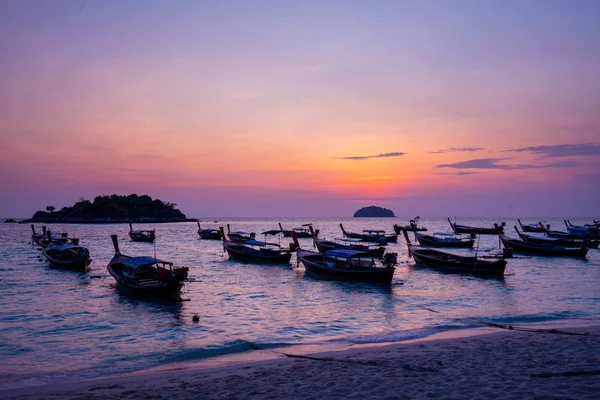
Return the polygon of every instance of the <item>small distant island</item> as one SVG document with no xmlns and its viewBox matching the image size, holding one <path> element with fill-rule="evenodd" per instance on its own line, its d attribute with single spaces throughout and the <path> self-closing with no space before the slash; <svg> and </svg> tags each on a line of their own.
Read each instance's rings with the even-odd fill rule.
<svg viewBox="0 0 600 400">
<path fill-rule="evenodd" d="M 355 218 L 374 217 L 396 217 L 392 210 L 376 206 L 367 206 L 369 207 L 364 207 L 355 212 L 354 215 Z"/>
<path fill-rule="evenodd" d="M 55 211 L 55 207 L 51 206 L 46 207 L 46 211 L 37 211 L 32 218 L 21 222 L 26 223 L 32 222 L 55 223 L 112 223 L 135 222 L 160 223 L 167 222 L 181 222 L 198 221 L 194 219 L 188 219 L 182 212 L 175 208 L 176 204 L 155 199 L 147 195 L 132 194 L 127 196 L 114 195 L 108 196 L 96 196 L 93 202 L 81 198 L 72 206 Z"/>
</svg>

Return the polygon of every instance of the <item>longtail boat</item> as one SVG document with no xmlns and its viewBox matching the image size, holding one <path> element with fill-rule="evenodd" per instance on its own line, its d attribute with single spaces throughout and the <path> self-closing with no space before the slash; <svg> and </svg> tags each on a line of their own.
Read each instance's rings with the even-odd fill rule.
<svg viewBox="0 0 600 400">
<path fill-rule="evenodd" d="M 411 242 L 407 232 L 403 231 L 407 244 L 409 254 L 409 258 L 414 258 L 416 265 L 424 266 L 449 272 L 465 273 L 484 276 L 503 276 L 507 262 L 503 259 L 497 259 L 489 260 L 480 258 L 476 256 L 464 256 L 414 245 Z"/>
<path fill-rule="evenodd" d="M 476 234 L 492 234 L 496 235 L 497 231 L 495 227 L 488 228 L 480 227 L 474 227 L 456 224 L 451 222 L 450 218 L 447 219 L 452 229 L 455 233 Z M 499 228 L 502 234 L 506 222 L 502 222 Z"/>
<path fill-rule="evenodd" d="M 510 248 L 516 253 L 544 256 L 563 257 L 574 257 L 585 258 L 589 248 L 583 247 L 568 247 L 552 244 L 527 242 L 517 239 L 510 238 L 502 234 L 498 233 L 500 239 L 505 248 Z"/>
<path fill-rule="evenodd" d="M 344 228 L 341 222 L 339 225 L 345 237 L 361 239 L 362 241 L 369 242 L 376 242 L 380 244 L 386 244 L 390 242 L 396 243 L 398 235 L 396 234 L 387 234 L 382 230 L 367 229 L 363 230 L 363 233 L 359 233 L 347 232 Z"/>
<path fill-rule="evenodd" d="M 155 238 L 156 238 L 155 231 L 154 229 L 150 230 L 133 230 L 132 223 L 130 222 L 129 224 L 130 230 L 128 233 L 130 237 L 131 240 L 137 242 L 154 242 Z"/>
<path fill-rule="evenodd" d="M 119 288 L 137 295 L 149 296 L 168 300 L 181 301 L 182 297 L 181 293 L 184 286 L 184 282 L 187 281 L 189 269 L 186 267 L 174 267 L 173 263 L 148 256 L 131 257 L 120 253 L 118 243 L 117 235 L 111 235 L 115 253 L 107 267 L 109 273 L 116 281 Z"/>
<path fill-rule="evenodd" d="M 231 259 L 236 259 L 244 261 L 263 263 L 289 263 L 291 256 L 295 249 L 292 245 L 287 249 L 282 247 L 278 244 L 250 239 L 239 242 L 230 241 L 225 238 L 223 227 L 221 227 L 223 245 L 224 251 L 226 251 Z"/>
<path fill-rule="evenodd" d="M 198 227 L 198 234 L 202 239 L 217 240 L 221 240 L 222 236 L 221 231 L 217 229 L 207 229 L 209 228 L 202 229 L 200 223 L 200 222 L 197 223 Z"/>
<path fill-rule="evenodd" d="M 544 232 L 544 228 L 539 226 L 539 224 L 522 224 L 520 220 L 518 218 L 518 222 L 523 232 L 542 233 Z"/>
<path fill-rule="evenodd" d="M 47 234 L 49 243 L 42 252 L 42 254 L 47 261 L 54 267 L 58 268 L 85 271 L 88 269 L 92 261 L 88 248 L 68 243 L 64 244 L 57 244 L 52 241 L 51 236 L 51 231 L 48 229 Z"/>
<path fill-rule="evenodd" d="M 305 250 L 299 247 L 297 237 L 293 236 L 296 247 L 297 245 L 296 253 L 298 261 L 302 263 L 308 272 L 333 278 L 371 282 L 391 283 L 395 269 L 396 257 L 396 253 L 389 253 L 384 256 L 384 261 L 379 261 L 373 254 L 361 251 L 338 249 L 327 250 L 321 253 Z"/>
<path fill-rule="evenodd" d="M 414 232 L 416 240 L 420 246 L 429 247 L 441 247 L 464 248 L 472 248 L 475 241 L 474 235 L 461 234 L 440 232 L 436 232 L 432 235 L 428 235 Z"/>
</svg>

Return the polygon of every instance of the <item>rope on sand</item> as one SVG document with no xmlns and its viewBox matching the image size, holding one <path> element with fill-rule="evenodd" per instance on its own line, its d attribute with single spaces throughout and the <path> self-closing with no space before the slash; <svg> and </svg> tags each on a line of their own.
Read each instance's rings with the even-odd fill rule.
<svg viewBox="0 0 600 400">
<path fill-rule="evenodd" d="M 301 355 L 282 352 L 270 349 L 263 348 L 256 344 L 251 342 L 247 342 L 252 349 L 259 350 L 268 351 L 275 354 L 282 355 L 289 358 L 305 359 L 315 361 L 323 361 L 347 363 L 365 366 L 384 367 L 397 369 L 398 365 L 391 365 L 374 361 L 366 361 L 366 362 L 348 359 L 341 359 L 329 357 L 317 357 L 305 355 Z M 414 366 L 405 363 L 402 367 L 403 369 L 418 372 L 440 372 L 437 368 L 428 367 Z M 437 365 L 442 365 L 439 361 Z"/>
</svg>

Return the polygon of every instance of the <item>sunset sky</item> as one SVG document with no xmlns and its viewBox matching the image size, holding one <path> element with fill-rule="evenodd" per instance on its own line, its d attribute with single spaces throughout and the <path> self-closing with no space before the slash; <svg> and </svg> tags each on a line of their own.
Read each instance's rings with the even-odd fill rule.
<svg viewBox="0 0 600 400">
<path fill-rule="evenodd" d="M 70 206 L 80 198 L 93 199 L 96 195 L 138 193 L 173 202 L 188 216 L 350 216 L 360 207 L 372 204 L 390 208 L 399 216 L 579 216 L 600 217 L 600 1 L 457 1 L 277 1 L 175 1 L 5 0 L 0 2 L 0 217 L 28 217 L 47 206 Z"/>
</svg>

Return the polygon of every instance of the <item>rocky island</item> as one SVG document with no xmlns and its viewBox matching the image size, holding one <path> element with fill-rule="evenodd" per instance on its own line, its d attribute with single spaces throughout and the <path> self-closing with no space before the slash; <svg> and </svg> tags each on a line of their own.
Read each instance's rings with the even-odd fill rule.
<svg viewBox="0 0 600 400">
<path fill-rule="evenodd" d="M 55 223 L 108 223 L 141 222 L 153 223 L 198 221 L 194 219 L 188 219 L 182 212 L 175 208 L 176 204 L 169 202 L 165 203 L 158 199 L 153 199 L 149 196 L 133 194 L 124 196 L 114 194 L 110 196 L 98 196 L 92 201 L 81 199 L 72 206 L 55 211 L 55 207 L 51 206 L 46 207 L 46 211 L 37 211 L 32 218 L 21 222 L 26 223 L 32 222 Z"/>
<path fill-rule="evenodd" d="M 354 217 L 395 217 L 394 213 L 392 210 L 376 206 L 367 206 L 369 207 L 364 207 L 360 209 L 354 213 Z"/>
</svg>

